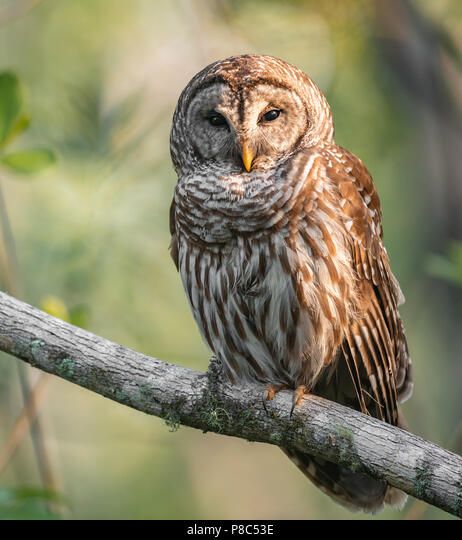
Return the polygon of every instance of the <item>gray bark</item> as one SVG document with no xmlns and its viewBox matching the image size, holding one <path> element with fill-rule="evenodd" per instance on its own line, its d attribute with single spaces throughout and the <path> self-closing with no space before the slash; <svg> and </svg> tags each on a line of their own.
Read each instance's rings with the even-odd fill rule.
<svg viewBox="0 0 462 540">
<path fill-rule="evenodd" d="M 134 351 L 59 320 L 5 294 L 0 292 L 0 349 L 27 362 L 37 368 L 65 379 L 125 405 L 164 419 L 174 429 L 181 424 L 199 429 L 304 451 L 388 482 L 411 495 L 462 518 L 462 458 L 419 437 L 337 404 L 317 397 L 307 397 L 290 418 L 291 394 L 283 391 L 264 407 L 262 398 L 265 387 L 258 385 L 234 386 L 220 381 L 219 367 L 215 362 L 207 374 L 170 364 Z"/>
</svg>

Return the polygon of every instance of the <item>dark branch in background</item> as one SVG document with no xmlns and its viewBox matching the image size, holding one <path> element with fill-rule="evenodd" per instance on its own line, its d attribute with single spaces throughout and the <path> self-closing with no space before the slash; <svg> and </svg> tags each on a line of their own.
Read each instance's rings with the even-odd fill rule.
<svg viewBox="0 0 462 540">
<path fill-rule="evenodd" d="M 462 97 L 459 89 L 462 82 L 462 57 L 447 31 L 427 19 L 410 0 L 375 0 L 377 41 L 379 51 L 401 94 L 407 97 L 406 109 L 410 111 L 421 138 L 419 148 L 424 150 L 419 153 L 416 167 L 421 170 L 421 174 L 428 191 L 428 208 L 429 212 L 428 235 L 434 242 L 436 248 L 443 246 L 450 240 L 462 240 L 462 218 L 460 205 L 462 200 L 462 184 L 460 180 L 460 172 L 462 145 Z"/>
<path fill-rule="evenodd" d="M 424 15 L 416 2 L 409 0 L 374 0 L 376 18 L 375 27 L 377 48 L 382 62 L 381 70 L 390 74 L 395 88 L 404 100 L 403 114 L 411 114 L 410 124 L 416 127 L 416 153 L 412 169 L 402 172 L 402 183 L 409 182 L 409 175 L 416 176 L 415 189 L 426 194 L 425 220 L 421 222 L 427 253 L 445 253 L 452 241 L 462 242 L 462 70 L 462 54 L 448 31 Z M 451 349 L 439 365 L 457 381 L 462 379 L 462 365 L 459 354 L 462 349 L 461 317 L 462 290 L 443 280 L 431 280 L 430 288 L 434 306 L 444 318 L 443 340 Z M 462 407 L 462 394 L 456 392 L 452 410 L 459 411 Z M 448 424 L 461 421 L 456 413 L 454 418 L 447 418 Z"/>
<path fill-rule="evenodd" d="M 417 145 L 418 151 L 414 164 L 419 178 L 419 183 L 427 192 L 425 235 L 429 251 L 436 252 L 444 251 L 452 240 L 462 241 L 462 183 L 460 179 L 462 148 L 462 54 L 457 48 L 448 31 L 426 18 L 410 0 L 375 0 L 376 18 L 376 42 L 385 68 L 391 75 L 399 94 L 406 98 L 404 110 L 412 115 L 411 123 L 416 126 Z M 462 297 L 454 287 L 446 286 L 444 304 L 452 310 L 449 319 L 454 321 L 453 336 L 458 345 L 462 345 L 459 329 L 461 323 L 459 305 Z M 454 368 L 461 369 L 458 361 Z"/>
<path fill-rule="evenodd" d="M 50 316 L 39 310 L 0 292 L 0 349 L 27 362 L 34 367 L 56 375 L 125 405 L 162 418 L 173 428 L 183 424 L 194 428 L 305 451 L 350 468 L 380 478 L 414 496 L 462 518 L 462 458 L 414 435 L 329 401 L 314 397 L 306 399 L 290 419 L 291 395 L 283 391 L 264 408 L 262 400 L 263 387 L 258 385 L 239 387 L 220 382 L 218 366 L 205 374 L 157 360 L 112 342 Z"/>
</svg>

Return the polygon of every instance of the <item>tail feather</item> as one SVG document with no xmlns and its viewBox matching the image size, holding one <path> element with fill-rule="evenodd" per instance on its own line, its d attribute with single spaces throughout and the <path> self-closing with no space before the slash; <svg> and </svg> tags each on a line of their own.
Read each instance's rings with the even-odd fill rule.
<svg viewBox="0 0 462 540">
<path fill-rule="evenodd" d="M 404 506 L 407 496 L 404 492 L 388 485 L 386 481 L 375 479 L 365 474 L 353 472 L 346 468 L 308 454 L 288 449 L 282 449 L 285 453 L 310 480 L 322 491 L 337 502 L 352 511 L 362 511 L 372 513 L 379 512 L 384 508 L 385 504 L 400 508 Z"/>
<path fill-rule="evenodd" d="M 288 449 L 282 449 L 286 454 L 309 479 L 321 490 L 337 502 L 351 510 L 375 513 L 383 509 L 385 505 L 401 508 L 405 504 L 407 497 L 405 493 L 389 485 L 386 481 L 373 478 L 365 474 L 352 471 L 345 467 L 327 461 L 319 457 Z M 382 410 L 387 398 L 392 399 L 386 408 L 394 413 L 387 414 L 387 421 L 407 430 L 406 422 L 398 406 L 401 396 L 387 395 L 385 390 L 379 395 L 378 384 L 375 395 L 368 382 L 370 379 L 365 362 L 359 362 L 352 341 L 352 348 L 347 342 L 337 358 L 320 376 L 312 390 L 314 394 L 385 420 Z M 410 377 L 410 363 L 407 356 L 404 370 L 400 377 L 401 388 L 406 385 L 411 389 L 410 383 L 405 383 Z"/>
</svg>

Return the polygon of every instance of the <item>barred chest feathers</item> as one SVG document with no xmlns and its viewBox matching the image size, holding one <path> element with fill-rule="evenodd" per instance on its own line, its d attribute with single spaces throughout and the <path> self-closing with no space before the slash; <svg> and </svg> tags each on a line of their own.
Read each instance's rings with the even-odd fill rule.
<svg viewBox="0 0 462 540">
<path fill-rule="evenodd" d="M 223 364 L 225 373 L 231 381 L 250 380 L 293 386 L 304 385 L 312 388 L 323 366 L 333 360 L 342 341 L 344 330 L 352 316 L 356 287 L 346 233 L 348 228 L 335 208 L 337 186 L 321 174 L 317 174 L 316 168 L 321 166 L 315 155 L 302 154 L 291 159 L 291 166 L 272 173 L 245 174 L 225 173 L 222 168 L 211 178 L 211 167 L 202 176 L 200 172 L 180 178 L 175 194 L 179 270 L 195 318 L 204 338 Z"/>
</svg>

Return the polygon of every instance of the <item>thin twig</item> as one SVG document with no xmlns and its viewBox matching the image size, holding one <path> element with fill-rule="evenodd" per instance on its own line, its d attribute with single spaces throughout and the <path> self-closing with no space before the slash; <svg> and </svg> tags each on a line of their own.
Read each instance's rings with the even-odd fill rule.
<svg viewBox="0 0 462 540">
<path fill-rule="evenodd" d="M 38 411 L 45 398 L 48 386 L 51 379 L 47 374 L 42 374 L 34 386 L 29 399 L 18 416 L 3 446 L 0 450 L 0 474 L 4 471 L 16 452 L 22 442 L 29 431 L 31 425 L 33 426 L 34 422 L 37 418 Z"/>
<path fill-rule="evenodd" d="M 24 416 L 30 429 L 33 446 L 40 477 L 43 486 L 50 489 L 55 490 L 56 485 L 51 465 L 46 448 L 44 432 L 38 413 L 37 404 L 34 404 L 34 389 L 31 389 L 29 378 L 29 371 L 28 367 L 22 364 L 18 364 L 17 368 L 23 402 L 23 408 Z M 20 276 L 20 268 L 17 253 L 16 245 L 0 178 L 0 222 L 5 255 L 5 280 L 7 287 L 7 291 L 17 296 L 22 296 L 22 290 Z"/>
</svg>

